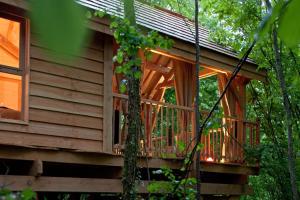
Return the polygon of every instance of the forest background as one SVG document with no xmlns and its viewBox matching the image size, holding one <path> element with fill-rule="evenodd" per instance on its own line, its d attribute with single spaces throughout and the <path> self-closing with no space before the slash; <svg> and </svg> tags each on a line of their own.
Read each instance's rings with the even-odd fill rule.
<svg viewBox="0 0 300 200">
<path fill-rule="evenodd" d="M 259 176 L 250 177 L 250 183 L 254 190 L 254 195 L 242 197 L 246 200 L 286 200 L 293 199 L 289 170 L 288 129 L 285 116 L 287 116 L 281 88 L 277 65 L 281 65 L 283 72 L 283 76 L 286 88 L 288 102 L 291 109 L 291 119 L 293 150 L 292 156 L 295 160 L 297 188 L 299 192 L 300 176 L 300 163 L 299 150 L 300 140 L 299 136 L 300 130 L 300 55 L 297 36 L 300 37 L 298 28 L 278 30 L 280 35 L 297 40 L 295 41 L 274 36 L 274 31 L 280 23 L 275 21 L 274 28 L 266 29 L 263 37 L 255 47 L 250 56 L 259 66 L 259 68 L 267 71 L 267 83 L 255 81 L 251 81 L 247 89 L 247 119 L 254 120 L 258 117 L 261 123 L 261 146 L 257 151 L 252 153 L 260 159 L 260 172 Z M 222 45 L 230 48 L 242 55 L 253 40 L 257 29 L 260 23 L 271 9 L 276 12 L 279 2 L 275 2 L 255 0 L 202 0 L 200 3 L 200 10 L 199 12 L 201 25 L 209 29 L 211 39 L 216 42 Z M 147 2 L 181 14 L 192 20 L 194 19 L 194 0 L 148 0 Z M 218 96 L 216 92 L 216 81 L 209 79 L 200 82 L 200 109 L 210 109 Z M 285 26 L 292 24 L 300 17 L 295 14 Z M 168 97 L 168 101 L 174 101 L 173 92 L 169 90 Z M 299 8 L 299 2 L 296 0 L 294 2 L 295 9 Z M 278 51 L 276 51 L 275 41 L 278 45 Z"/>
</svg>

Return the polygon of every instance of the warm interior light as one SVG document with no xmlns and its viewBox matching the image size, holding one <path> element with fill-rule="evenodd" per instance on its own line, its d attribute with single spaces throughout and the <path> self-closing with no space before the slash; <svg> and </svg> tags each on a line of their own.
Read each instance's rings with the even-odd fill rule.
<svg viewBox="0 0 300 200">
<path fill-rule="evenodd" d="M 19 68 L 19 58 L 20 28 L 20 23 L 18 22 L 6 19 L 0 17 L 0 64 L 2 65 Z"/>
<path fill-rule="evenodd" d="M 3 107 L 17 111 L 21 112 L 21 105 L 22 87 L 22 81 L 20 76 L 13 75 L 4 73 L 0 73 L 0 107 Z"/>
<path fill-rule="evenodd" d="M 211 162 L 213 162 L 214 161 L 212 157 L 208 157 L 206 160 L 206 161 Z"/>
</svg>

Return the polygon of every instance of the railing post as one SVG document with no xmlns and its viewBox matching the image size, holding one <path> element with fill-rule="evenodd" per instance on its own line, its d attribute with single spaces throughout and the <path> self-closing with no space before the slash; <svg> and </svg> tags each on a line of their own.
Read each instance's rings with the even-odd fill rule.
<svg viewBox="0 0 300 200">
<path fill-rule="evenodd" d="M 256 145 L 258 146 L 260 143 L 260 121 L 258 118 L 256 121 Z"/>
<path fill-rule="evenodd" d="M 113 67 L 113 60 L 112 62 L 113 54 L 113 46 L 112 37 L 108 37 L 105 39 L 104 48 L 104 95 L 103 100 L 104 98 L 103 111 L 104 115 L 103 116 L 103 152 L 110 153 L 114 153 L 112 152 L 113 146 L 113 139 L 112 135 L 113 135 L 112 129 L 113 123 L 113 96 L 112 89 Z"/>
</svg>

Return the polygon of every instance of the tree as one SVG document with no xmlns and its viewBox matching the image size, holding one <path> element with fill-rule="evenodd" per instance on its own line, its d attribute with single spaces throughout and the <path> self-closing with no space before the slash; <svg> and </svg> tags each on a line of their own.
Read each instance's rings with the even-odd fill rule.
<svg viewBox="0 0 300 200">
<path fill-rule="evenodd" d="M 199 78 L 200 58 L 200 53 L 199 34 L 199 20 L 198 16 L 199 10 L 199 1 L 195 0 L 195 36 L 196 60 L 196 75 L 196 86 L 195 109 L 194 107 L 195 115 L 195 130 L 197 139 L 197 143 L 201 143 L 201 137 L 202 133 L 200 131 L 200 110 L 199 105 L 200 97 L 199 92 L 200 83 Z M 200 150 L 199 150 L 196 155 L 196 168 L 197 188 L 197 200 L 201 200 L 201 180 L 200 163 L 200 159 L 201 155 L 200 154 Z"/>
<path fill-rule="evenodd" d="M 271 1 L 275 15 L 270 25 L 276 21 L 275 29 L 279 36 L 274 37 L 274 33 L 269 28 L 265 30 L 265 35 L 254 50 L 251 56 L 259 64 L 260 68 L 266 69 L 268 73 L 267 79 L 269 84 L 264 84 L 254 81 L 251 82 L 247 92 L 248 100 L 248 118 L 253 119 L 258 116 L 261 120 L 261 131 L 262 135 L 261 146 L 261 166 L 260 175 L 256 177 L 250 177 L 250 184 L 252 184 L 255 190 L 255 196 L 245 198 L 250 199 L 292 199 L 292 194 L 296 194 L 297 187 L 295 183 L 300 180 L 297 177 L 300 165 L 293 167 L 293 160 L 296 156 L 292 148 L 299 145 L 299 136 L 294 134 L 299 130 L 299 102 L 300 98 L 299 93 L 300 75 L 299 64 L 300 56 L 299 47 L 295 47 L 299 42 L 299 27 L 296 19 L 299 19 L 299 12 L 298 12 L 300 1 L 294 0 L 289 1 Z M 255 31 L 258 24 L 267 14 L 267 9 L 266 4 L 259 0 L 234 1 L 228 0 L 221 1 L 215 0 L 201 0 L 202 10 L 206 11 L 200 13 L 202 25 L 207 26 L 211 31 L 211 38 L 216 42 L 240 52 L 254 37 L 253 32 Z M 192 12 L 187 12 L 193 5 L 189 1 L 185 1 L 182 7 L 170 6 L 175 2 L 171 0 L 163 0 L 159 4 L 176 12 L 187 13 L 189 18 L 193 19 Z M 287 9 L 281 9 L 284 3 L 288 4 Z M 298 171 L 290 173 L 295 167 Z M 276 49 L 274 41 L 276 37 Z M 279 71 L 281 78 L 277 76 Z M 294 146 L 292 143 L 294 139 Z"/>
<path fill-rule="evenodd" d="M 125 0 L 124 5 L 125 19 L 123 20 L 113 16 L 113 22 L 111 23 L 111 27 L 114 31 L 114 36 L 120 47 L 119 48 L 117 54 L 114 58 L 114 60 L 121 65 L 116 68 L 116 73 L 123 73 L 126 77 L 127 82 L 128 104 L 128 113 L 127 117 L 128 125 L 128 133 L 126 137 L 124 156 L 124 163 L 122 183 L 123 183 L 123 199 L 136 199 L 136 182 L 138 178 L 138 172 L 137 161 L 139 153 L 139 143 L 142 133 L 141 109 L 140 102 L 141 104 L 140 89 L 141 68 L 142 60 L 138 56 L 138 52 L 142 51 L 146 59 L 150 58 L 151 53 L 148 49 L 154 49 L 158 47 L 164 49 L 169 49 L 172 45 L 172 41 L 161 36 L 157 32 L 153 31 L 148 32 L 146 35 L 137 27 L 135 15 L 134 0 Z"/>
<path fill-rule="evenodd" d="M 136 199 L 136 185 L 135 183 L 137 179 L 137 158 L 139 147 L 138 143 L 140 135 L 141 127 L 141 118 L 139 114 L 141 110 L 140 105 L 140 78 L 134 76 L 134 72 L 127 75 L 128 85 L 127 90 L 128 88 L 128 133 L 126 138 L 124 154 L 124 165 L 122 182 L 123 184 L 123 199 L 126 200 Z M 124 0 L 124 8 L 125 18 L 127 18 L 130 26 L 136 26 L 136 22 L 134 4 L 134 0 Z M 136 72 L 140 71 L 140 66 L 134 66 L 130 69 Z M 132 59 L 138 55 L 133 55 Z"/>
</svg>

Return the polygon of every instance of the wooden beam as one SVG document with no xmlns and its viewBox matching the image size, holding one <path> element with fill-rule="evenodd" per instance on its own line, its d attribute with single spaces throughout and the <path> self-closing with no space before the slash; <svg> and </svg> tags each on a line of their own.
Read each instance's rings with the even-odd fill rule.
<svg viewBox="0 0 300 200">
<path fill-rule="evenodd" d="M 238 94 L 236 90 L 237 88 L 237 84 L 235 83 L 235 79 L 230 86 L 229 84 L 229 88 L 228 88 L 230 92 L 235 100 L 240 109 L 240 110 L 244 110 L 244 108 L 242 104 L 241 103 L 240 95 Z M 224 79 L 226 80 L 221 79 L 222 85 L 223 85 L 222 88 L 223 88 L 223 90 L 226 85 L 228 81 L 229 77 L 228 76 Z"/>
<path fill-rule="evenodd" d="M 22 0 L 0 0 L 0 3 L 2 3 L 12 6 L 26 10 L 29 10 L 29 2 Z"/>
<path fill-rule="evenodd" d="M 172 87 L 174 86 L 174 79 L 173 81 L 174 77 L 174 68 L 172 68 L 170 72 L 169 73 L 169 74 L 164 75 L 165 80 L 161 83 L 160 83 L 156 86 L 157 88 Z"/>
<path fill-rule="evenodd" d="M 260 170 L 256 167 L 250 167 L 237 165 L 227 164 L 220 164 L 205 162 L 201 162 L 201 166 L 202 166 L 200 170 L 204 172 L 221 173 L 232 174 L 251 175 L 258 175 L 259 171 Z"/>
<path fill-rule="evenodd" d="M 120 179 L 109 179 L 81 178 L 59 177 L 44 177 L 42 176 L 37 178 L 32 176 L 22 176 L 4 175 L 0 175 L 0 184 L 13 191 L 19 191 L 29 187 L 34 191 L 39 192 L 76 192 L 99 193 L 122 193 L 122 184 Z M 250 194 L 254 191 L 247 185 L 225 184 L 203 183 L 201 185 L 201 194 L 206 195 L 210 194 L 213 195 L 239 195 Z M 146 181 L 140 181 L 143 183 L 138 186 L 138 193 L 147 193 L 147 186 L 152 182 Z"/>
<path fill-rule="evenodd" d="M 150 70 L 151 70 L 162 73 L 163 74 L 169 74 L 171 70 L 172 69 L 166 66 L 162 66 L 161 64 L 156 64 L 150 61 L 146 61 L 148 62 L 143 63 L 144 67 Z"/>
<path fill-rule="evenodd" d="M 112 153 L 113 136 L 113 128 L 112 130 L 113 124 L 112 120 L 113 118 L 113 97 L 112 93 L 113 65 L 113 38 L 109 36 L 106 36 L 104 40 L 104 75 L 105 73 L 104 80 L 104 103 L 103 107 L 104 111 L 103 112 L 105 113 L 103 123 L 103 151 L 106 153 Z"/>
<path fill-rule="evenodd" d="M 33 161 L 38 160 L 46 162 L 54 162 L 58 163 L 92 165 L 104 166 L 108 166 L 123 167 L 123 157 L 121 156 L 105 154 L 95 153 L 74 152 L 68 151 L 58 150 L 60 151 L 55 150 L 32 148 L 24 148 L 8 146 L 0 146 L 0 159 L 24 160 Z M 257 175 L 260 169 L 256 167 L 249 167 L 237 165 L 227 164 L 220 164 L 204 162 L 200 162 L 202 166 L 201 171 L 206 172 L 221 173 L 238 174 L 253 175 Z M 166 166 L 172 169 L 179 169 L 182 167 L 183 159 L 158 159 L 148 158 L 148 162 L 144 157 L 140 157 L 138 162 L 140 167 L 159 168 L 162 166 Z"/>
<path fill-rule="evenodd" d="M 168 88 L 174 86 L 174 80 L 167 80 L 157 85 L 157 88 L 162 88 L 167 87 Z"/>
<path fill-rule="evenodd" d="M 199 73 L 199 78 L 202 79 L 210 77 L 218 74 L 218 72 L 217 71 L 206 68 L 202 69 Z"/>
<path fill-rule="evenodd" d="M 37 177 L 41 176 L 43 173 L 43 161 L 39 160 L 34 160 L 32 166 L 30 170 L 29 175 Z"/>
<path fill-rule="evenodd" d="M 252 194 L 253 192 L 252 188 L 251 187 L 247 185 L 229 184 L 224 184 L 206 183 L 202 183 L 201 186 L 201 194 L 206 195 L 239 195 Z"/>
<path fill-rule="evenodd" d="M 19 48 L 12 43 L 4 36 L 0 33 L 0 47 L 6 51 L 16 59 L 19 59 Z"/>
<path fill-rule="evenodd" d="M 118 166 L 123 167 L 123 157 L 118 155 L 114 155 L 97 153 L 79 152 L 69 151 L 44 149 L 32 148 L 23 148 L 12 146 L 0 146 L 0 159 L 27 160 L 31 161 L 38 160 L 48 162 L 64 163 L 75 164 L 93 165 L 106 166 Z M 182 166 L 182 159 L 174 159 L 170 160 L 160 159 L 156 159 L 148 158 L 148 163 L 145 158 L 141 157 L 138 161 L 138 165 L 141 167 L 158 168 L 162 166 L 166 166 L 172 169 L 180 169 Z"/>
<path fill-rule="evenodd" d="M 219 70 L 223 72 L 232 72 L 236 66 L 235 67 L 235 63 L 226 63 L 221 61 L 227 57 L 228 56 L 224 55 L 218 59 L 214 59 L 215 57 L 218 53 L 210 52 L 212 55 L 208 57 L 206 55 L 201 55 L 201 65 L 205 65 L 210 66 L 217 70 Z M 160 54 L 168 57 L 186 62 L 190 63 L 195 64 L 195 56 L 192 52 L 187 52 L 180 47 L 182 46 L 178 46 L 178 48 L 175 48 L 175 47 L 168 51 L 160 49 L 154 50 L 150 50 L 154 53 Z M 257 72 L 255 66 L 254 68 L 254 64 L 249 63 L 245 63 L 242 70 L 239 73 L 239 74 L 251 79 L 254 79 L 266 82 L 266 72 L 262 70 L 258 72 Z M 204 51 L 210 51 L 206 49 L 203 49 L 202 54 L 203 52 Z M 175 41 L 178 42 L 178 40 Z"/>
</svg>

